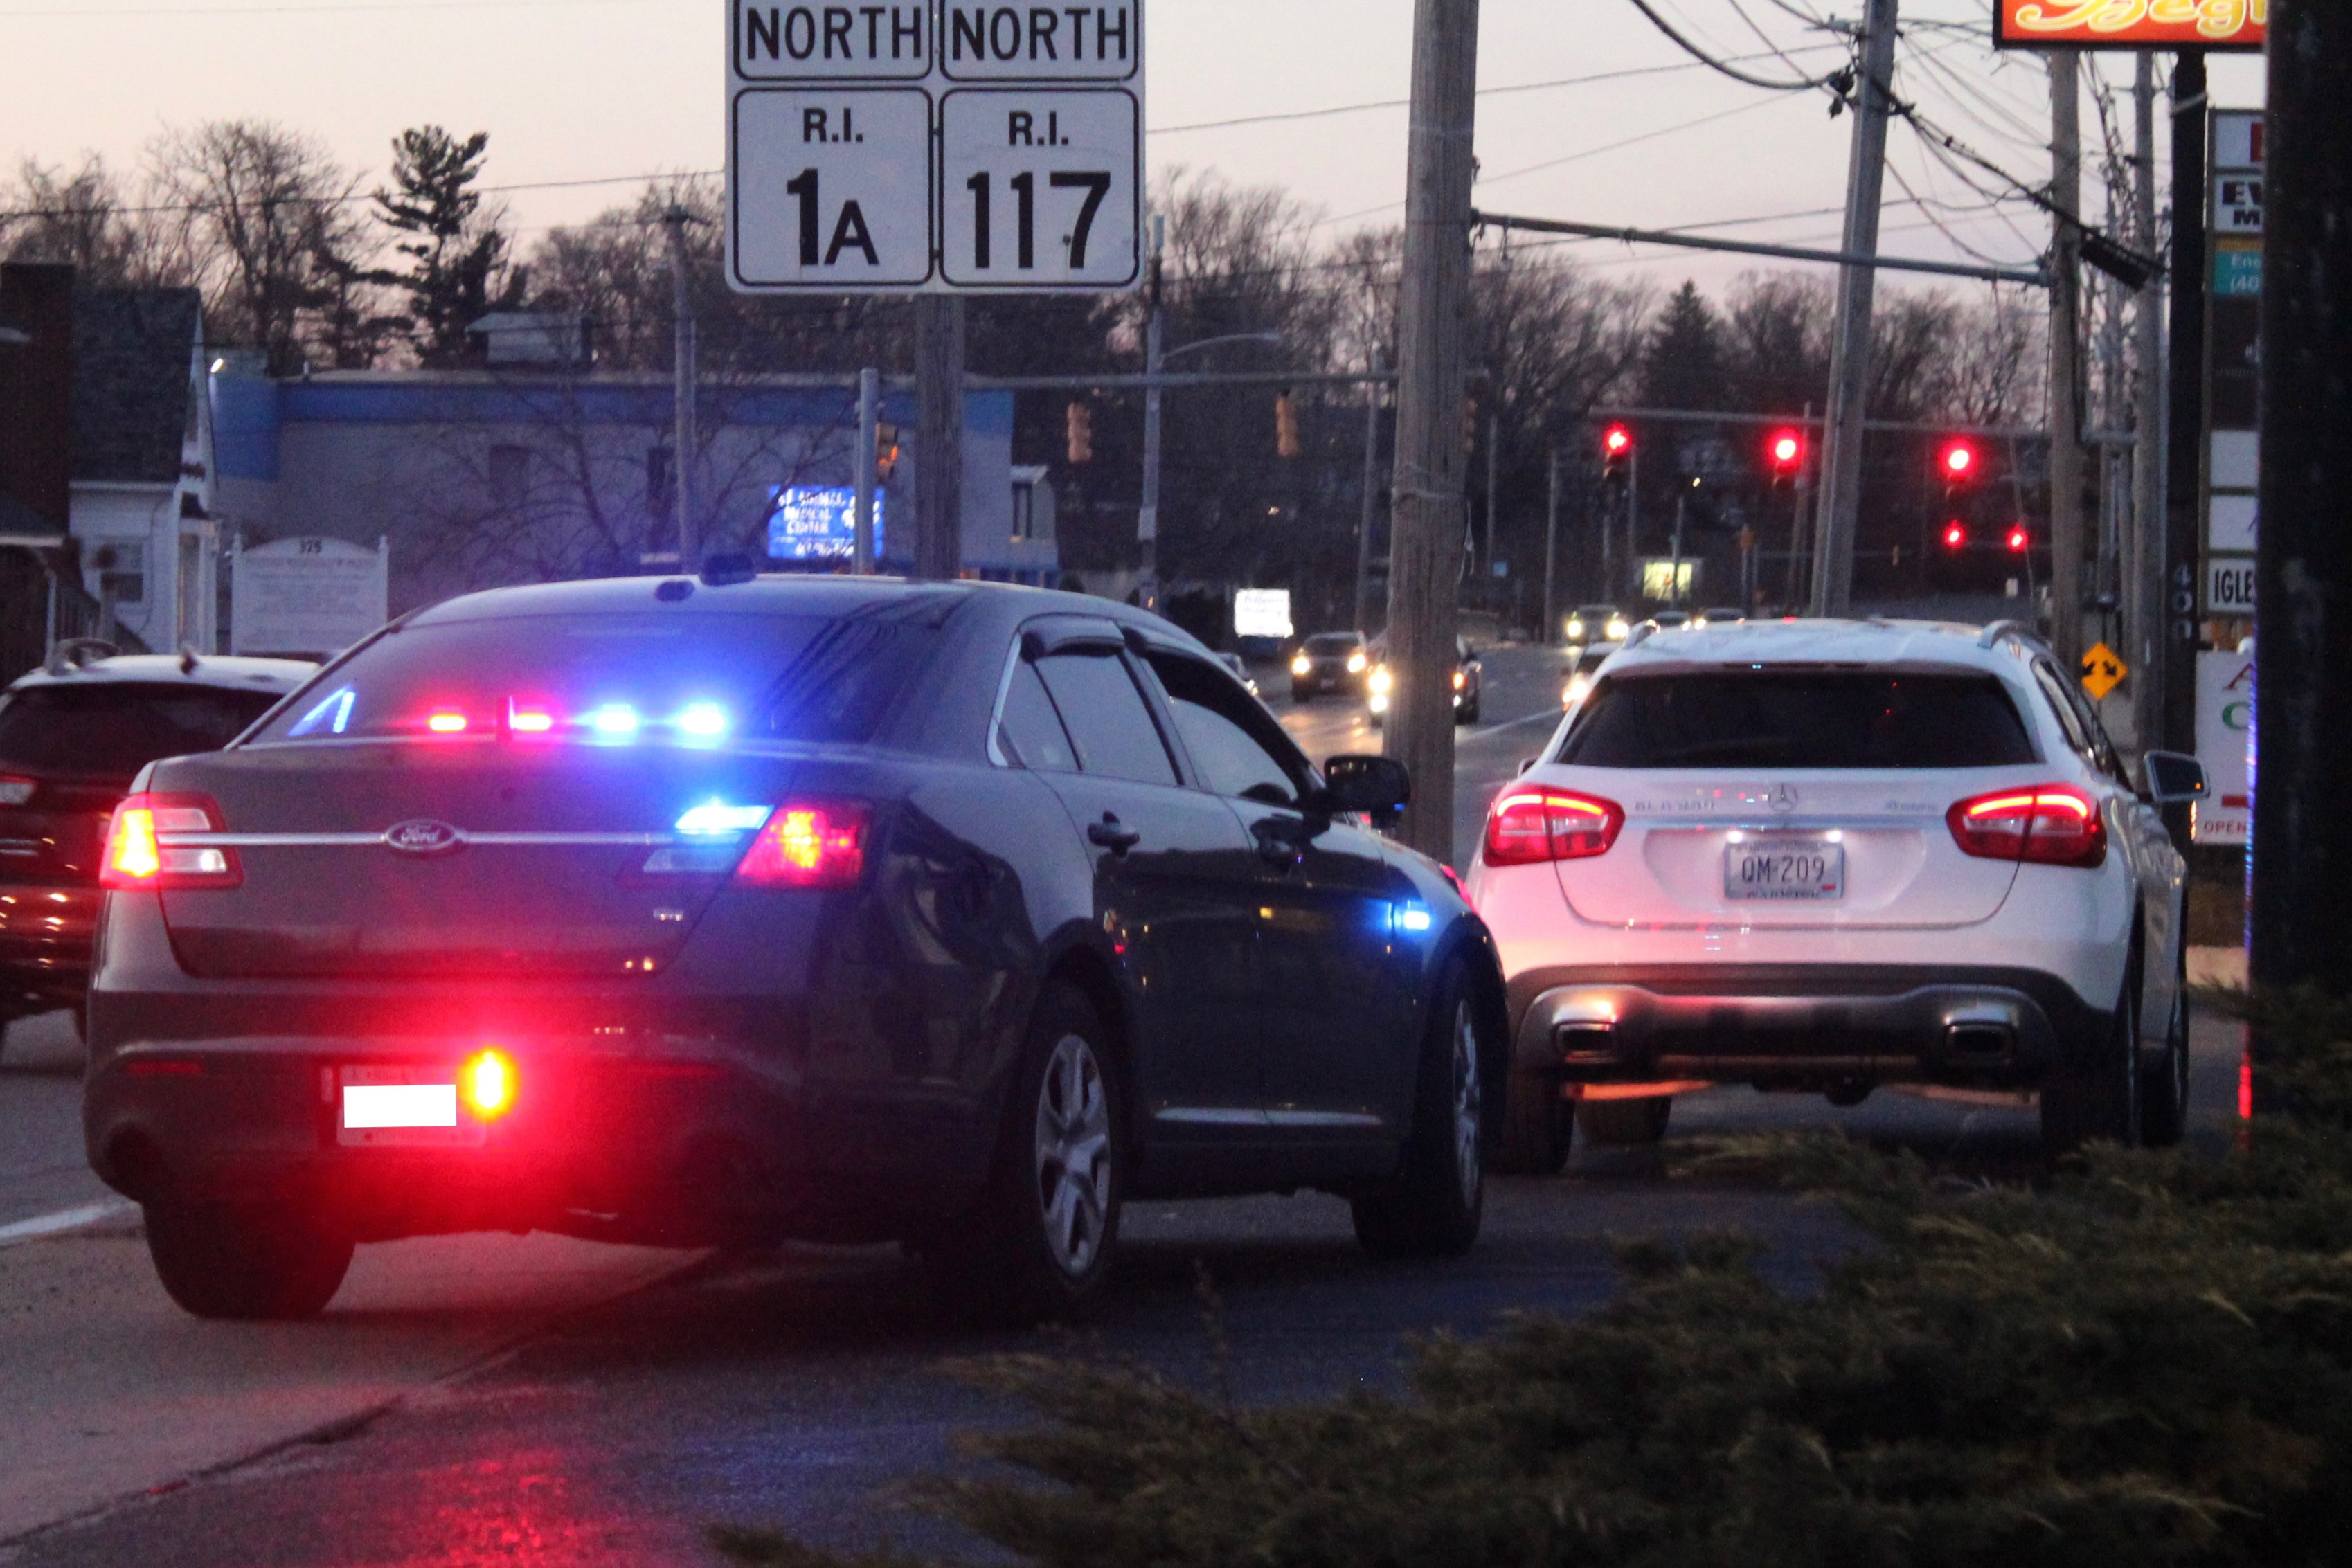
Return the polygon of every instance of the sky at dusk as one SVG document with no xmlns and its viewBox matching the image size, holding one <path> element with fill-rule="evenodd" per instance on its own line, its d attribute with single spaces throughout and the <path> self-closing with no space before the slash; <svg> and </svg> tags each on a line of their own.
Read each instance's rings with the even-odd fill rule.
<svg viewBox="0 0 2352 1568">
<path fill-rule="evenodd" d="M 0 159 L 75 162 L 88 150 L 128 169 L 158 130 L 213 118 L 261 117 L 317 134 L 352 169 L 379 179 L 394 133 L 421 121 L 491 132 L 490 183 L 609 181 L 506 193 L 525 249 L 540 232 L 628 199 L 638 176 L 719 166 L 726 7 L 715 0 L 0 0 Z M 1624 0 L 1487 0 L 1482 16 L 1477 204 L 1488 210 L 1653 227 L 1710 225 L 1735 237 L 1826 246 L 1837 235 L 1851 120 L 1830 119 L 1823 93 L 1759 91 L 1697 68 Z M 1411 26 L 1412 0 L 1153 0 L 1149 9 L 1149 163 L 1214 172 L 1240 184 L 1280 183 L 1328 218 L 1327 234 L 1396 221 L 1402 213 L 1406 110 Z M 1907 7 L 1897 90 L 1934 122 L 2021 181 L 2047 178 L 2048 89 L 2038 57 L 1993 54 L 1981 40 L 1990 0 L 1920 0 Z M 1882 246 L 1886 253 L 2025 263 L 2046 243 L 2047 226 L 2020 200 L 1990 204 L 1895 127 Z M 1808 19 L 1858 14 L 1818 0 L 1666 0 L 1660 9 L 1697 41 L 1762 76 L 1819 75 L 1842 57 L 1835 35 Z M 1593 243 L 1570 249 L 1612 275 L 1718 283 L 1755 263 Z M 2213 99 L 2227 106 L 2261 102 L 2261 60 L 2222 56 L 2213 65 Z M 2115 54 L 2094 67 L 2117 84 L 2118 131 L 2128 151 L 2130 57 Z M 2100 118 L 2085 94 L 2086 153 L 2097 155 Z"/>
</svg>

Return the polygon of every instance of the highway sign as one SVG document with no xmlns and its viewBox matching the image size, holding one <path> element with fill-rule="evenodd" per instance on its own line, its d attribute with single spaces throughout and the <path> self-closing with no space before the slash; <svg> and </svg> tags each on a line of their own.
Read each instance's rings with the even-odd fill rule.
<svg viewBox="0 0 2352 1568">
<path fill-rule="evenodd" d="M 1142 20 L 1141 0 L 1052 7 L 975 5 L 942 0 L 848 5 L 730 0 L 727 277 L 738 292 L 1113 291 L 1132 287 L 1141 276 Z"/>
<path fill-rule="evenodd" d="M 2128 675 L 2128 669 L 2118 656 L 2102 642 L 2095 644 L 2081 657 L 2081 678 L 2084 687 L 2095 700 L 2102 700 Z"/>
</svg>

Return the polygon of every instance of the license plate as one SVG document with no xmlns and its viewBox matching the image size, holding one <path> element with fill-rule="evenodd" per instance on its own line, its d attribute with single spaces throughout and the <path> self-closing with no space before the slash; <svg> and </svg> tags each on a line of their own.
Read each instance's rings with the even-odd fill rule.
<svg viewBox="0 0 2352 1568">
<path fill-rule="evenodd" d="M 1769 900 L 1832 901 L 1842 899 L 1844 890 L 1844 850 L 1842 844 L 1822 836 L 1776 835 L 1753 839 L 1726 846 L 1725 896 L 1733 901 Z"/>
<path fill-rule="evenodd" d="M 478 1145 L 484 1141 L 484 1124 L 459 1109 L 455 1071 L 447 1066 L 346 1066 L 337 1071 L 337 1142 L 343 1146 L 447 1147 Z"/>
</svg>

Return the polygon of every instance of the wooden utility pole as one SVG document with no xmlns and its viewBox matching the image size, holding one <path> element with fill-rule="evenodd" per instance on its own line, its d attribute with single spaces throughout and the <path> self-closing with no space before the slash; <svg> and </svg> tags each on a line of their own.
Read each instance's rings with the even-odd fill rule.
<svg viewBox="0 0 2352 1568">
<path fill-rule="evenodd" d="M 1399 356 L 1388 631 L 1391 664 L 1398 678 L 1384 737 L 1385 754 L 1402 762 L 1412 776 L 1413 799 L 1398 831 L 1402 841 L 1445 863 L 1454 857 L 1454 730 L 1451 678 L 1456 633 L 1465 453 L 1462 437 L 1478 9 L 1477 0 L 1415 0 L 1406 220 L 1400 291 Z"/>
<path fill-rule="evenodd" d="M 2267 147 L 2260 338 L 2260 405 L 2263 412 L 2257 566 L 2256 760 L 2252 853 L 2252 980 L 2260 988 L 2314 983 L 2340 997 L 2348 989 L 2344 954 L 2352 949 L 2352 815 L 2344 809 L 2344 782 L 2352 768 L 2352 530 L 2345 527 L 2345 497 L 2352 492 L 2352 10 L 2338 0 L 2276 0 L 2268 40 Z"/>
<path fill-rule="evenodd" d="M 2139 292 L 2135 320 L 2137 366 L 2134 421 L 2131 576 L 2124 593 L 2135 742 L 2144 749 L 2159 744 L 2164 604 L 2164 393 L 2161 311 L 2164 295 L 2162 276 L 2153 273 Z M 2135 79 L 2134 225 L 2137 247 L 2150 256 L 2157 256 L 2153 51 L 2137 53 Z"/>
<path fill-rule="evenodd" d="M 1551 646 L 1559 632 L 1555 588 L 1560 479 L 1559 454 L 1556 445 L 1548 453 L 1548 479 L 1542 609 L 1542 646 Z"/>
<path fill-rule="evenodd" d="M 2166 611 L 2163 638 L 2161 745 L 2169 750 L 2194 751 L 2196 728 L 2195 660 L 2199 639 L 2197 565 L 2200 547 L 2199 490 L 2204 455 L 2202 393 L 2206 333 L 2207 75 L 2203 50 L 2184 47 L 2178 55 L 2171 94 L 2171 200 L 2173 235 L 2168 269 L 2169 285 L 2164 559 Z M 2189 811 L 2172 807 L 2165 815 L 2177 842 L 2185 849 L 2189 843 Z"/>
<path fill-rule="evenodd" d="M 1360 505 L 1352 627 L 1369 634 L 1370 580 L 1378 509 L 1378 470 L 1380 387 L 1378 378 L 1381 367 L 1379 354 L 1373 353 L 1368 365 L 1373 378 L 1367 382 Z"/>
<path fill-rule="evenodd" d="M 938 580 L 954 580 L 960 573 L 965 323 L 964 301 L 961 295 L 921 294 L 916 299 L 918 402 L 916 540 L 913 555 L 915 577 Z"/>
<path fill-rule="evenodd" d="M 880 375 L 877 368 L 868 367 L 859 372 L 857 416 L 858 421 L 854 500 L 853 573 L 872 575 L 877 570 L 877 548 L 875 503 L 877 488 Z"/>
<path fill-rule="evenodd" d="M 2084 530 L 2082 507 L 2084 459 L 2081 444 L 2080 287 L 2080 149 L 2078 56 L 2074 50 L 2052 50 L 2047 56 L 2053 124 L 2053 178 L 2048 196 L 2061 216 L 2053 217 L 2053 275 L 2050 295 L 2048 414 L 2050 460 L 2051 643 L 2063 669 L 2074 670 L 2081 658 Z"/>
<path fill-rule="evenodd" d="M 702 554 L 693 483 L 696 467 L 698 375 L 696 324 L 692 308 L 686 249 L 686 228 L 696 218 L 685 206 L 674 204 L 664 213 L 662 221 L 668 230 L 674 309 L 674 446 L 671 475 L 681 573 L 698 571 Z"/>
<path fill-rule="evenodd" d="M 1811 607 L 1815 615 L 1843 615 L 1849 607 L 1859 507 L 1875 268 L 1846 264 L 1840 271 L 1822 464 L 1822 491 L 1815 544 Z M 1897 21 L 1897 0 L 1869 0 L 1863 40 L 1858 110 L 1853 136 L 1842 251 L 1846 255 L 1875 256 L 1877 248 Z"/>
</svg>

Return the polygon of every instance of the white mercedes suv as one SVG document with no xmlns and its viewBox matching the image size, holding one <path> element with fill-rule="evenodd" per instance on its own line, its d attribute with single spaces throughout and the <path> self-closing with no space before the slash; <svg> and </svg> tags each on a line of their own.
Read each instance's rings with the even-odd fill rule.
<svg viewBox="0 0 2352 1568">
<path fill-rule="evenodd" d="M 2044 1145 L 2061 1152 L 2094 1137 L 2168 1144 L 2181 1135 L 2187 1090 L 2182 862 L 2155 808 L 2203 793 L 2203 772 L 2191 757 L 2151 752 L 2137 785 L 2079 690 L 2040 642 L 2008 622 L 1980 628 L 1925 622 L 1791 620 L 1640 633 L 1606 661 L 1537 758 L 1493 802 L 1468 887 L 1502 952 L 1515 1044 L 1505 1164 L 1519 1170 L 1556 1170 L 1567 1155 L 1570 1113 L 1598 1142 L 1640 1142 L 1663 1136 L 1674 1092 L 1723 1082 L 1821 1092 L 1849 1105 L 1885 1082 L 2039 1091 Z"/>
</svg>

